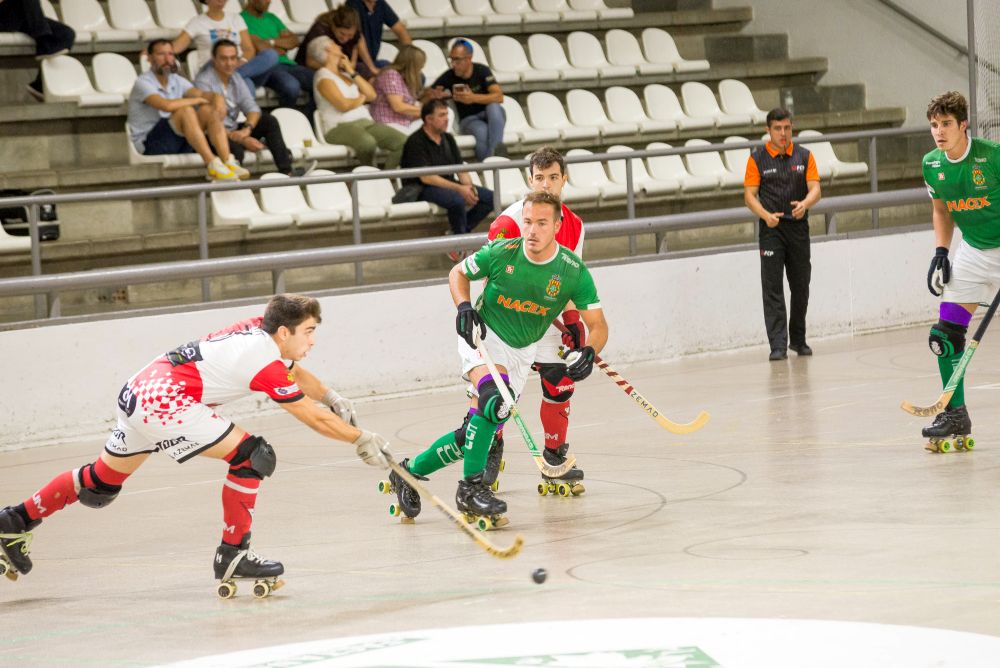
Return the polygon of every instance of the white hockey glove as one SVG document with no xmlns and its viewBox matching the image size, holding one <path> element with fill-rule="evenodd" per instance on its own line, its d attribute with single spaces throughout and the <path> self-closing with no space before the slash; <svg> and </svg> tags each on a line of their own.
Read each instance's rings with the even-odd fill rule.
<svg viewBox="0 0 1000 668">
<path fill-rule="evenodd" d="M 321 401 L 343 420 L 353 426 L 357 426 L 357 415 L 353 401 L 343 397 L 333 389 L 329 389 Z"/>
<path fill-rule="evenodd" d="M 353 443 L 357 446 L 356 450 L 357 454 L 366 464 L 384 469 L 388 469 L 388 463 L 385 455 L 391 455 L 388 445 L 388 441 L 380 435 L 366 430 L 362 430 L 360 437 Z"/>
</svg>

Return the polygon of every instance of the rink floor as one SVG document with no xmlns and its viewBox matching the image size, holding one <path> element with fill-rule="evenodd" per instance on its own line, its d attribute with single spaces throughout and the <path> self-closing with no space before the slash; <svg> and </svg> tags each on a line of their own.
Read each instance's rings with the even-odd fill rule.
<svg viewBox="0 0 1000 668">
<path fill-rule="evenodd" d="M 1000 347 L 987 337 L 971 365 L 967 393 L 978 445 L 973 453 L 928 454 L 918 433 L 925 421 L 899 411 L 900 399 L 930 404 L 941 390 L 923 328 L 814 341 L 815 357 L 770 364 L 763 348 L 619 368 L 665 415 L 684 422 L 705 408 L 713 417 L 702 431 L 685 437 L 666 433 L 597 370 L 574 396 L 570 441 L 586 476 L 586 495 L 568 499 L 537 496 L 537 472 L 514 428 L 507 431 L 507 468 L 500 481 L 511 525 L 486 536 L 502 546 L 523 534 L 524 552 L 508 562 L 492 558 L 429 506 L 413 525 L 404 525 L 387 514 L 389 499 L 375 489 L 381 473 L 360 463 L 348 445 L 327 442 L 282 413 L 242 423 L 267 438 L 279 452 L 278 472 L 261 486 L 254 527 L 254 549 L 285 564 L 287 585 L 267 600 L 254 600 L 245 584 L 234 600 L 218 600 L 210 564 L 221 533 L 220 489 L 225 470 L 219 462 L 195 460 L 182 466 L 154 456 L 132 477 L 115 505 L 99 512 L 75 505 L 42 524 L 31 547 L 36 570 L 14 583 L 0 578 L 0 666 L 147 666 L 275 645 L 373 634 L 493 624 L 615 618 L 698 618 L 799 619 L 878 623 L 1000 635 L 1000 426 L 994 416 L 1000 383 Z M 359 404 L 364 426 L 388 436 L 399 458 L 413 454 L 461 422 L 465 395 L 455 389 Z M 57 473 L 93 460 L 103 440 L 0 453 L 0 490 L 4 504 L 21 500 Z M 437 473 L 428 485 L 452 503 L 459 467 Z M 539 432 L 537 379 L 533 377 L 520 404 L 530 424 Z M 548 581 L 537 586 L 529 575 L 537 568 L 548 569 Z M 711 663 L 644 663 L 648 665 L 720 665 Z M 566 662 L 531 665 L 602 665 Z"/>
</svg>

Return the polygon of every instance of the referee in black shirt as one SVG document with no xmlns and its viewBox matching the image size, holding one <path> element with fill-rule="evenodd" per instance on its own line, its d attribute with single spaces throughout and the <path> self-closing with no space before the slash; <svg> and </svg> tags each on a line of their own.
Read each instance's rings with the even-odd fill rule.
<svg viewBox="0 0 1000 668">
<path fill-rule="evenodd" d="M 814 157 L 808 149 L 792 144 L 792 117 L 786 109 L 777 108 L 770 111 L 766 118 L 769 141 L 765 146 L 754 150 L 748 160 L 744 183 L 745 204 L 759 219 L 759 241 L 764 319 L 771 350 L 769 360 L 774 361 L 786 359 L 788 347 L 802 355 L 811 355 L 812 351 L 806 342 L 806 317 L 811 272 L 808 209 L 819 201 L 821 196 L 819 176 Z M 786 317 L 783 282 L 786 271 L 791 295 L 790 318 Z"/>
</svg>

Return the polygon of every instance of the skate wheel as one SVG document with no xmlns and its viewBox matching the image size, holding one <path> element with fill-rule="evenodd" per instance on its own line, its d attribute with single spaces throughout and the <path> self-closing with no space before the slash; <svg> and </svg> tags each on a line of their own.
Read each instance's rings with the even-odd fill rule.
<svg viewBox="0 0 1000 668">
<path fill-rule="evenodd" d="M 229 582 L 223 582 L 218 586 L 217 591 L 218 596 L 223 599 L 229 599 L 235 596 L 237 589 L 235 583 Z"/>
<path fill-rule="evenodd" d="M 541 496 L 546 496 L 548 493 L 548 487 L 546 483 L 539 483 L 537 487 L 538 494 Z"/>
<path fill-rule="evenodd" d="M 971 435 L 966 437 L 965 442 L 965 448 L 968 450 L 972 450 L 975 446 L 975 439 Z"/>
<path fill-rule="evenodd" d="M 499 466 L 499 471 L 502 472 L 505 470 L 505 460 L 503 459 L 501 459 Z"/>
<path fill-rule="evenodd" d="M 492 484 L 491 482 L 490 488 L 493 492 L 497 492 L 499 487 L 499 483 L 496 479 Z"/>
<path fill-rule="evenodd" d="M 487 531 L 493 528 L 493 523 L 491 519 L 487 517 L 478 517 L 476 522 L 477 528 L 481 531 Z"/>
<path fill-rule="evenodd" d="M 572 486 L 571 493 L 575 496 L 582 495 L 585 491 L 585 487 L 581 484 L 577 484 Z"/>
<path fill-rule="evenodd" d="M 556 490 L 559 496 L 566 497 L 570 496 L 571 492 L 569 485 L 563 483 L 559 483 L 556 488 Z"/>
<path fill-rule="evenodd" d="M 6 576 L 10 569 L 6 561 L 0 559 L 0 575 Z"/>
<path fill-rule="evenodd" d="M 392 492 L 392 487 L 390 481 L 382 480 L 384 481 L 379 481 L 378 486 L 378 491 L 383 494 L 388 494 Z"/>
<path fill-rule="evenodd" d="M 940 452 L 944 453 L 951 452 L 953 448 L 953 442 L 947 439 L 938 442 L 938 448 Z"/>
<path fill-rule="evenodd" d="M 269 583 L 265 581 L 258 581 L 254 583 L 253 592 L 253 596 L 258 599 L 266 598 L 271 592 L 271 587 Z"/>
<path fill-rule="evenodd" d="M 399 505 L 395 504 L 390 504 L 389 509 L 389 514 L 394 517 L 402 515 L 402 511 Z"/>
</svg>

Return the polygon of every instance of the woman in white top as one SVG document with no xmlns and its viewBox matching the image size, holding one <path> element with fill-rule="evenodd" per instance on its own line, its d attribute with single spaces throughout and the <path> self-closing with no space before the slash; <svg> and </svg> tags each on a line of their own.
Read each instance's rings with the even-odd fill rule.
<svg viewBox="0 0 1000 668">
<path fill-rule="evenodd" d="M 308 45 L 309 58 L 324 65 L 316 73 L 314 81 L 314 97 L 320 116 L 325 138 L 328 143 L 346 145 L 354 150 L 360 163 L 373 166 L 376 148 L 381 148 L 387 153 L 385 167 L 391 169 L 398 167 L 406 136 L 397 130 L 373 121 L 366 104 L 375 99 L 376 93 L 370 83 L 353 70 L 350 60 L 333 40 L 323 35 L 312 40 Z"/>
</svg>

